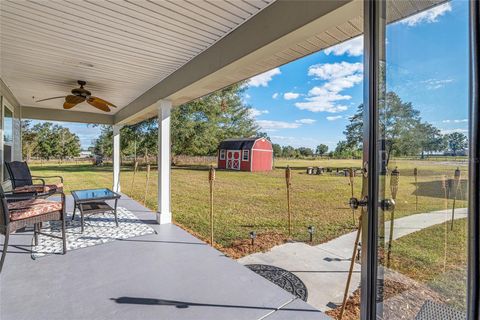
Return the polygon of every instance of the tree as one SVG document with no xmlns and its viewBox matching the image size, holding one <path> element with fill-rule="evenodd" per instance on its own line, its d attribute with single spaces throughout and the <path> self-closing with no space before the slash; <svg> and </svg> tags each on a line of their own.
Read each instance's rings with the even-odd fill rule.
<svg viewBox="0 0 480 320">
<path fill-rule="evenodd" d="M 296 149 L 298 155 L 305 157 L 312 157 L 314 154 L 313 150 L 310 148 L 304 147 L 300 147 Z"/>
<path fill-rule="evenodd" d="M 465 134 L 458 132 L 454 132 L 447 135 L 446 134 L 446 138 L 448 145 L 449 149 L 451 150 L 454 156 L 456 156 L 458 151 L 460 151 L 466 149 L 468 145 L 467 141 L 467 137 Z"/>
<path fill-rule="evenodd" d="M 282 149 L 282 156 L 288 158 L 292 158 L 297 156 L 297 153 L 295 149 L 291 146 L 284 146 Z"/>
<path fill-rule="evenodd" d="M 316 154 L 322 156 L 328 152 L 328 146 L 324 144 L 321 144 L 316 147 Z"/>
<path fill-rule="evenodd" d="M 276 157 L 277 158 L 282 156 L 282 147 L 278 144 L 272 144 L 273 153 L 274 157 Z"/>
<path fill-rule="evenodd" d="M 417 138 L 418 143 L 421 150 L 422 158 L 423 158 L 425 153 L 430 153 L 443 151 L 447 148 L 445 139 L 440 130 L 432 125 L 428 123 L 422 123 L 418 125 L 415 131 Z"/>
<path fill-rule="evenodd" d="M 171 118 L 172 128 L 172 150 L 174 154 L 197 155 L 215 155 L 220 141 L 228 138 L 249 137 L 257 136 L 261 135 L 259 128 L 251 115 L 250 107 L 246 106 L 243 102 L 242 97 L 245 87 L 240 83 L 228 87 L 196 100 L 173 109 Z"/>
<path fill-rule="evenodd" d="M 379 117 L 379 134 L 383 137 L 385 145 L 386 161 L 387 166 L 392 155 L 413 155 L 423 151 L 431 150 L 436 141 L 427 141 L 419 142 L 419 136 L 423 130 L 428 130 L 430 138 L 438 138 L 438 133 L 432 125 L 421 124 L 420 112 L 414 108 L 410 102 L 404 102 L 395 92 L 387 92 L 385 98 L 385 102 L 380 104 Z M 360 104 L 354 116 L 350 119 L 350 123 L 344 132 L 346 139 L 346 146 L 341 145 L 342 152 L 347 146 L 351 149 L 357 149 L 361 148 L 363 140 L 363 105 Z"/>
<path fill-rule="evenodd" d="M 49 122 L 38 123 L 31 127 L 31 122 L 25 120 L 22 124 L 22 140 L 24 145 L 22 151 L 24 156 L 28 159 L 32 156 L 34 156 L 46 159 L 57 158 L 61 159 L 78 156 L 80 152 L 80 140 L 78 136 L 70 131 L 69 129 Z"/>
</svg>

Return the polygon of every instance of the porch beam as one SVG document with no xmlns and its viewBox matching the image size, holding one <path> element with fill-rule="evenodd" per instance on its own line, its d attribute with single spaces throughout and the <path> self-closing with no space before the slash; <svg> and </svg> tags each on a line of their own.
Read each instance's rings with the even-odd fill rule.
<svg viewBox="0 0 480 320">
<path fill-rule="evenodd" d="M 170 115 L 172 106 L 172 102 L 168 100 L 161 100 L 156 103 L 158 118 L 158 195 L 157 199 L 158 203 L 157 216 L 157 222 L 160 224 L 167 224 L 172 222 L 171 203 L 171 180 L 170 176 L 171 164 L 170 120 Z"/>
<path fill-rule="evenodd" d="M 85 112 L 81 112 L 61 109 L 45 108 L 25 106 L 21 107 L 22 118 L 27 119 L 41 120 L 70 122 L 99 124 L 110 125 L 114 124 L 114 116 L 109 114 L 101 113 Z"/>
<path fill-rule="evenodd" d="M 113 128 L 113 155 L 112 159 L 113 163 L 113 185 L 112 190 L 115 192 L 119 192 L 121 191 L 120 180 L 120 172 L 121 156 L 121 152 L 120 147 L 121 149 L 120 138 L 120 131 L 123 126 L 121 125 L 114 125 Z"/>
</svg>

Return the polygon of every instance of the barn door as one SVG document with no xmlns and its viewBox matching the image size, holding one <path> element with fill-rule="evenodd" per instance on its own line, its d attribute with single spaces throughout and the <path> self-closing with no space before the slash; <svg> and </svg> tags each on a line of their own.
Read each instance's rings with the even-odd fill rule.
<svg viewBox="0 0 480 320">
<path fill-rule="evenodd" d="M 238 150 L 229 150 L 227 153 L 227 162 L 226 167 L 227 169 L 240 170 L 240 151 Z"/>
</svg>

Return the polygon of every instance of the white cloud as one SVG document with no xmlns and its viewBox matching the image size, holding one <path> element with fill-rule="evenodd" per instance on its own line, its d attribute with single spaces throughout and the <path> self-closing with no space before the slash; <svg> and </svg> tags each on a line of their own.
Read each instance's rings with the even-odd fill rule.
<svg viewBox="0 0 480 320">
<path fill-rule="evenodd" d="M 258 120 L 256 121 L 260 128 L 265 131 L 272 132 L 282 129 L 296 129 L 304 125 L 312 124 L 316 122 L 316 120 L 312 119 L 298 119 L 300 120 L 296 120 L 293 122 L 282 121 L 268 120 Z"/>
<path fill-rule="evenodd" d="M 437 89 L 442 88 L 447 84 L 453 82 L 453 79 L 428 79 L 421 82 L 424 83 L 427 89 L 433 90 Z"/>
<path fill-rule="evenodd" d="M 441 130 L 441 133 L 444 134 L 448 134 L 456 132 L 463 133 L 468 133 L 468 129 L 457 128 L 455 129 L 445 129 Z"/>
<path fill-rule="evenodd" d="M 248 82 L 249 87 L 250 86 L 257 87 L 263 86 L 261 87 L 267 87 L 269 82 L 272 80 L 273 76 L 281 74 L 281 72 L 279 68 L 275 68 L 271 70 L 258 75 L 251 78 Z"/>
<path fill-rule="evenodd" d="M 257 120 L 257 124 L 259 125 L 262 130 L 269 131 L 275 131 L 281 129 L 294 129 L 298 128 L 302 125 L 301 123 L 293 122 L 280 121 L 268 120 Z"/>
<path fill-rule="evenodd" d="M 306 147 L 315 148 L 318 143 L 318 139 L 306 137 L 280 136 L 282 135 L 271 135 L 272 142 L 277 143 L 284 146 L 289 145 L 293 146 L 294 147 Z M 326 143 L 330 144 L 330 142 L 323 142 Z"/>
<path fill-rule="evenodd" d="M 344 118 L 340 115 L 338 116 L 328 116 L 325 118 L 329 121 L 333 121 Z"/>
<path fill-rule="evenodd" d="M 399 21 L 399 23 L 408 25 L 409 26 L 415 26 L 423 22 L 428 23 L 433 23 L 438 21 L 438 18 L 449 12 L 453 11 L 452 10 L 451 4 L 448 2 L 441 5 L 437 6 L 404 19 Z"/>
<path fill-rule="evenodd" d="M 264 114 L 268 114 L 270 112 L 267 110 L 260 110 L 255 108 L 251 108 L 250 110 L 249 108 L 250 116 L 253 118 L 257 117 Z"/>
<path fill-rule="evenodd" d="M 442 123 L 463 123 L 468 122 L 468 119 L 456 119 L 452 120 L 443 120 Z"/>
<path fill-rule="evenodd" d="M 290 100 L 297 99 L 300 95 L 299 93 L 289 92 L 285 92 L 283 96 L 285 100 Z"/>
<path fill-rule="evenodd" d="M 349 108 L 343 104 L 336 104 L 340 101 L 350 100 L 352 96 L 341 94 L 343 90 L 350 88 L 362 82 L 363 78 L 363 63 L 357 63 L 339 62 L 341 63 L 332 63 L 312 65 L 308 71 L 308 75 L 313 76 L 317 79 L 326 81 L 323 85 L 313 87 L 309 92 L 305 101 L 295 103 L 296 107 L 303 110 L 308 110 L 314 112 L 327 112 L 334 113 L 344 111 Z"/>
<path fill-rule="evenodd" d="M 312 124 L 316 122 L 316 120 L 315 119 L 311 119 L 307 118 L 308 119 L 302 119 L 294 121 L 297 123 L 306 124 Z"/>
<path fill-rule="evenodd" d="M 251 97 L 249 94 L 245 94 L 245 99 L 250 99 Z"/>
<path fill-rule="evenodd" d="M 363 54 L 363 36 L 359 36 L 359 37 L 354 38 L 341 43 L 331 47 L 324 50 L 325 55 L 330 55 L 332 52 L 334 56 L 338 56 L 346 54 L 349 56 L 359 56 Z"/>
<path fill-rule="evenodd" d="M 279 95 L 279 93 L 274 93 L 272 96 L 273 99 L 277 99 Z"/>
</svg>

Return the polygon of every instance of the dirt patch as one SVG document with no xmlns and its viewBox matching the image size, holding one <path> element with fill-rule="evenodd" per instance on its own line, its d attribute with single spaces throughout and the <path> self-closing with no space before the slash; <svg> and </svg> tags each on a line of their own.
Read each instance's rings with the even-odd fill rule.
<svg viewBox="0 0 480 320">
<path fill-rule="evenodd" d="M 284 243 L 289 239 L 281 234 L 273 232 L 267 232 L 265 233 L 257 234 L 256 238 L 253 245 L 252 244 L 251 239 L 244 239 L 235 241 L 230 247 L 226 247 L 219 249 L 231 258 L 238 259 L 247 255 L 257 252 L 265 252 L 276 246 Z"/>
<path fill-rule="evenodd" d="M 288 241 L 288 237 L 287 237 L 282 234 L 274 232 L 266 232 L 257 234 L 253 245 L 251 239 L 246 239 L 236 240 L 230 247 L 225 247 L 215 242 L 214 243 L 214 248 L 220 251 L 229 257 L 234 259 L 238 259 L 250 254 L 258 252 L 265 252 L 276 246 L 284 243 Z M 204 237 L 191 229 L 184 226 L 176 222 L 175 223 L 176 225 L 188 232 L 199 239 L 209 244 L 211 240 Z"/>
<path fill-rule="evenodd" d="M 445 299 L 428 287 L 398 273 L 387 271 L 385 275 L 385 279 L 383 289 L 383 318 L 393 320 L 410 319 L 414 319 L 423 304 L 428 300 L 440 303 L 444 303 Z M 349 297 L 342 320 L 355 320 L 360 319 L 360 287 Z M 334 319 L 338 319 L 341 311 L 341 306 L 325 312 Z"/>
</svg>

